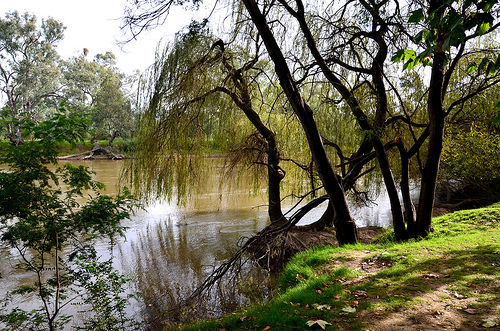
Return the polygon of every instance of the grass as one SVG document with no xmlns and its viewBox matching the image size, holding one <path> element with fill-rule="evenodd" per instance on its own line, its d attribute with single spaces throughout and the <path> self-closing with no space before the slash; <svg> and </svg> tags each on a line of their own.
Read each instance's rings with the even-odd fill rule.
<svg viewBox="0 0 500 331">
<path fill-rule="evenodd" d="M 319 247 L 297 254 L 287 265 L 277 281 L 277 295 L 270 301 L 242 309 L 236 313 L 214 320 L 210 320 L 180 328 L 186 330 L 296 330 L 321 329 L 321 320 L 330 324 L 324 325 L 326 330 L 384 330 L 384 325 L 399 325 L 405 329 L 419 328 L 437 323 L 441 326 L 449 325 L 450 329 L 479 330 L 484 319 L 494 317 L 500 325 L 500 226 L 500 203 L 488 207 L 451 213 L 433 220 L 434 232 L 424 239 L 400 243 L 391 242 L 389 232 L 370 245 L 352 245 L 344 247 Z M 311 327 L 305 324 L 311 320 Z"/>
</svg>

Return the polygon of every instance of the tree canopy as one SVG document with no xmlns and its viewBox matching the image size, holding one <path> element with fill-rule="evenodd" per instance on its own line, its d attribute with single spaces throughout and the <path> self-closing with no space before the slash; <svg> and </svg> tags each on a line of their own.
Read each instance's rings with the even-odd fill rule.
<svg viewBox="0 0 500 331">
<path fill-rule="evenodd" d="M 60 101 L 67 100 L 73 109 L 93 114 L 93 128 L 97 138 L 109 139 L 110 145 L 118 134 L 129 138 L 132 131 L 134 119 L 129 95 L 124 84 L 126 77 L 116 68 L 115 57 L 112 53 L 98 54 L 91 62 L 86 59 L 87 50 L 83 49 L 83 55 L 64 61 L 57 52 L 57 45 L 64 37 L 65 25 L 51 18 L 43 19 L 39 24 L 36 16 L 28 13 L 20 14 L 16 11 L 5 14 L 5 18 L 0 18 L 0 84 L 3 102 L 1 114 L 3 132 L 12 143 L 18 145 L 23 143 L 21 121 L 27 117 L 41 121 L 56 110 Z"/>
<path fill-rule="evenodd" d="M 356 241 L 355 229 L 346 201 L 346 190 L 356 189 L 356 181 L 373 168 L 372 163 L 375 158 L 391 202 L 394 229 L 398 240 L 425 235 L 432 230 L 431 221 L 445 128 L 449 117 L 454 117 L 463 112 L 468 101 L 473 100 L 499 82 L 499 50 L 484 43 L 488 36 L 497 36 L 499 5 L 497 1 L 389 1 L 352 1 L 339 3 L 291 1 L 264 1 L 244 0 L 227 7 L 235 11 L 220 21 L 213 13 L 203 24 L 214 27 L 213 36 L 192 48 L 179 41 L 166 52 L 181 62 L 175 76 L 169 76 L 160 70 L 152 82 L 162 82 L 168 76 L 168 87 L 179 87 L 182 81 L 198 85 L 199 89 L 182 88 L 182 99 L 174 98 L 164 103 L 162 97 L 174 95 L 160 83 L 150 99 L 149 110 L 183 118 L 187 106 L 197 103 L 198 114 L 210 107 L 197 102 L 207 100 L 210 89 L 225 89 L 235 76 L 241 85 L 247 74 L 253 87 L 248 89 L 253 97 L 239 104 L 237 96 L 226 93 L 240 109 L 251 102 L 260 105 L 280 105 L 268 109 L 266 116 L 274 121 L 291 110 L 295 115 L 290 122 L 300 123 L 302 134 L 294 131 L 297 141 L 304 141 L 315 165 L 315 172 L 329 197 L 334 211 L 334 222 L 340 244 Z M 146 1 L 137 1 L 129 7 L 125 21 L 132 34 L 162 22 L 172 6 L 186 4 L 172 1 L 161 1 L 153 5 Z M 157 115 L 152 122 L 142 122 L 153 131 L 158 146 L 173 146 L 176 142 L 164 138 L 165 121 Z M 409 195 L 410 177 L 419 177 L 420 197 L 416 211 Z M 221 74 L 224 65 L 214 66 L 212 61 L 222 61 L 224 54 L 242 49 L 230 65 L 226 65 L 227 75 Z M 344 128 L 354 137 L 347 146 L 339 137 Z M 279 142 L 281 133 L 274 127 L 269 127 Z M 269 88 L 278 87 L 274 94 L 261 94 Z M 156 163 L 155 172 L 149 172 L 153 179 L 161 168 Z M 200 32 L 192 26 L 184 36 L 188 38 L 193 31 Z M 227 107 L 219 107 L 217 114 L 227 112 Z M 192 121 L 201 119 L 189 111 Z M 234 92 L 238 88 L 236 83 L 227 91 Z M 272 165 L 267 160 L 262 162 L 268 169 Z M 144 155 L 157 155 L 153 149 Z M 157 66 L 165 63 L 160 57 Z M 332 160 L 339 163 L 340 172 Z M 354 121 L 356 130 L 350 129 Z"/>
<path fill-rule="evenodd" d="M 7 99 L 6 106 L 3 110 L 4 115 L 9 114 L 5 123 L 8 138 L 15 144 L 22 143 L 22 136 L 18 122 L 23 116 L 32 116 L 34 109 L 44 98 L 53 97 L 57 95 L 60 87 L 59 82 L 61 71 L 57 64 L 59 57 L 55 48 L 58 42 L 63 39 L 64 28 L 63 24 L 51 18 L 42 21 L 41 27 L 37 26 L 37 16 L 26 13 L 22 16 L 18 12 L 6 13 L 5 18 L 0 18 L 0 82 L 2 90 Z"/>
</svg>

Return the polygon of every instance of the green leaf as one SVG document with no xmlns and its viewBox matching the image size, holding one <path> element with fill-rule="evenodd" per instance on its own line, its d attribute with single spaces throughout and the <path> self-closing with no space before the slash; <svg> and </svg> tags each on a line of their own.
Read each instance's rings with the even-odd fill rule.
<svg viewBox="0 0 500 331">
<path fill-rule="evenodd" d="M 493 124 L 500 124 L 500 115 L 499 115 L 493 120 Z"/>
<path fill-rule="evenodd" d="M 406 50 L 404 53 L 404 59 L 414 59 L 416 55 L 416 52 L 412 50 Z"/>
<path fill-rule="evenodd" d="M 495 63 L 495 67 L 498 69 L 500 69 L 500 54 L 497 58 L 496 62 Z"/>
<path fill-rule="evenodd" d="M 320 326 L 323 330 L 326 328 L 326 325 L 332 325 L 332 324 L 320 319 L 316 320 L 310 320 L 306 322 L 306 325 L 310 327 L 316 325 Z"/>
<path fill-rule="evenodd" d="M 469 74 L 474 71 L 477 70 L 477 66 L 476 62 L 472 62 L 468 67 L 466 71 Z"/>
<path fill-rule="evenodd" d="M 427 40 L 428 35 L 429 37 L 430 31 L 426 29 L 425 29 L 421 31 L 415 36 L 415 42 L 418 43 L 422 42 L 423 40 Z"/>
<path fill-rule="evenodd" d="M 472 0 L 466 0 L 464 3 L 464 8 L 467 8 L 473 3 L 475 2 Z"/>
<path fill-rule="evenodd" d="M 444 42 L 442 47 L 443 49 L 447 49 L 449 48 L 452 36 L 452 34 L 448 34 Z"/>
<path fill-rule="evenodd" d="M 483 22 L 483 23 L 479 25 L 476 31 L 476 32 L 478 35 L 482 35 L 486 33 L 489 29 L 490 27 L 490 23 L 486 22 Z"/>
<path fill-rule="evenodd" d="M 414 67 L 415 65 L 415 61 L 412 59 L 408 60 L 405 64 L 404 63 L 403 70 L 406 70 L 411 71 Z"/>
<path fill-rule="evenodd" d="M 394 62 L 401 62 L 403 60 L 404 54 L 404 50 L 400 49 L 402 50 L 399 50 L 395 53 L 391 59 Z"/>
<path fill-rule="evenodd" d="M 488 75 L 493 74 L 496 70 L 495 66 L 494 66 L 493 62 L 489 62 L 487 66 L 486 73 Z"/>
<path fill-rule="evenodd" d="M 411 23 L 417 23 L 425 19 L 424 12 L 423 14 L 423 9 L 418 9 L 420 10 L 413 11 L 410 16 L 408 22 Z"/>
<path fill-rule="evenodd" d="M 479 66 L 479 69 L 480 71 L 484 69 L 488 63 L 489 61 L 489 59 L 485 57 L 481 62 Z"/>
</svg>

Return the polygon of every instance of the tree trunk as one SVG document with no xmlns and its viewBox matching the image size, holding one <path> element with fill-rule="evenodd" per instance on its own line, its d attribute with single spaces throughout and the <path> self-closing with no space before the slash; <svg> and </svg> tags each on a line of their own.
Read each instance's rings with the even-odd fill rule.
<svg viewBox="0 0 500 331">
<path fill-rule="evenodd" d="M 267 166 L 268 176 L 268 201 L 269 203 L 268 212 L 271 222 L 281 225 L 288 221 L 282 212 L 281 203 L 280 184 L 286 173 L 279 167 L 280 157 L 277 145 L 275 133 L 263 123 L 258 113 L 253 109 L 252 102 L 247 83 L 240 70 L 237 70 L 223 58 L 224 63 L 231 71 L 231 78 L 234 84 L 238 89 L 241 95 L 237 95 L 227 90 L 224 90 L 232 99 L 235 103 L 243 112 L 259 133 L 266 141 Z"/>
<path fill-rule="evenodd" d="M 370 37 L 380 46 L 374 58 L 369 72 L 373 78 L 373 84 L 375 88 L 378 99 L 376 113 L 373 126 L 369 122 L 353 94 L 330 69 L 318 49 L 313 35 L 308 26 L 302 1 L 297 1 L 297 11 L 295 12 L 282 1 L 283 4 L 294 17 L 296 17 L 307 41 L 307 45 L 322 71 L 325 76 L 332 85 L 341 94 L 348 104 L 353 114 L 357 119 L 362 129 L 369 132 L 370 139 L 377 156 L 390 201 L 394 228 L 397 240 L 403 240 L 406 236 L 406 232 L 403 215 L 395 183 L 385 149 L 378 132 L 383 127 L 388 109 L 387 104 L 387 92 L 384 85 L 383 64 L 387 57 L 387 46 L 383 38 L 383 36 L 388 26 L 381 26 L 378 31 L 372 31 Z"/>
<path fill-rule="evenodd" d="M 404 219 L 407 226 L 407 234 L 411 234 L 414 230 L 415 224 L 415 208 L 413 203 L 411 200 L 409 185 L 409 158 L 403 142 L 399 137 L 397 141 L 401 159 L 401 176 L 400 187 L 403 199 L 403 203 L 405 211 L 404 214 Z"/>
<path fill-rule="evenodd" d="M 276 149 L 276 145 L 272 149 L 269 147 L 268 154 L 268 199 L 269 203 L 268 212 L 271 222 L 283 223 L 287 221 L 286 217 L 282 213 L 281 203 L 280 184 L 285 175 L 284 171 L 279 167 L 279 156 Z"/>
<path fill-rule="evenodd" d="M 443 144 L 445 117 L 446 115 L 443 109 L 445 71 L 446 63 L 446 54 L 442 51 L 436 51 L 434 57 L 432 67 L 427 106 L 429 119 L 429 141 L 426 161 L 422 173 L 420 195 L 416 223 L 416 232 L 412 235 L 416 237 L 420 236 L 425 237 L 428 233 L 432 231 L 432 211 L 434 204 L 435 194 L 441 154 Z M 442 0 L 431 0 L 429 8 L 429 12 L 437 10 L 438 17 L 442 17 L 444 12 Z M 438 32 L 437 40 L 444 40 L 444 37 Z"/>
<path fill-rule="evenodd" d="M 22 135 L 21 129 L 19 125 L 12 125 L 8 124 L 7 127 L 8 134 L 7 135 L 10 141 L 13 145 L 18 146 L 24 144 L 24 139 Z"/>
<path fill-rule="evenodd" d="M 434 204 L 435 194 L 440 162 L 441 153 L 443 145 L 444 127 L 445 116 L 440 102 L 431 101 L 431 96 L 429 96 L 429 103 L 430 135 L 426 162 L 422 173 L 420 194 L 417 214 L 416 227 L 416 232 L 412 235 L 416 237 L 419 236 L 425 237 L 428 233 L 432 231 L 432 212 Z M 432 89 L 428 92 L 431 94 Z M 438 61 L 437 58 L 433 61 Z"/>
<path fill-rule="evenodd" d="M 387 192 L 389 197 L 391 208 L 392 219 L 396 240 L 399 241 L 403 240 L 407 237 L 403 214 L 395 182 L 392 173 L 385 149 L 380 139 L 374 139 L 372 142 L 377 155 L 378 160 L 383 177 Z"/>
<path fill-rule="evenodd" d="M 324 147 L 312 111 L 302 96 L 291 74 L 285 59 L 266 21 L 265 17 L 261 12 L 255 0 L 242 0 L 248 11 L 251 18 L 263 40 L 270 57 L 274 64 L 276 73 L 279 77 L 280 83 L 294 111 L 301 123 L 304 131 L 319 175 L 336 212 L 336 218 L 334 222 L 336 230 L 336 234 L 340 245 L 357 242 L 357 235 L 356 226 L 351 216 L 343 189 L 339 181 Z"/>
<path fill-rule="evenodd" d="M 118 131 L 114 130 L 111 136 L 110 137 L 108 145 L 110 147 L 112 147 L 113 142 L 116 138 L 118 133 Z"/>
</svg>

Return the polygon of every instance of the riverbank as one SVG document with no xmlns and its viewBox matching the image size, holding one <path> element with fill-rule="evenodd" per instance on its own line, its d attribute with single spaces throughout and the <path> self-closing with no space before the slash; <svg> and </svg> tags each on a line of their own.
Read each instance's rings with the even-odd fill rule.
<svg viewBox="0 0 500 331">
<path fill-rule="evenodd" d="M 298 254 L 289 262 L 278 280 L 278 294 L 269 302 L 249 307 L 229 316 L 181 328 L 181 330 L 302 330 L 317 329 L 338 330 L 500 330 L 500 202 L 487 208 L 459 211 L 435 218 L 433 222 L 435 230 L 427 239 L 398 244 L 392 241 L 390 232 L 382 233 L 372 244 L 359 244 L 340 248 L 328 246 L 308 250 Z"/>
</svg>

